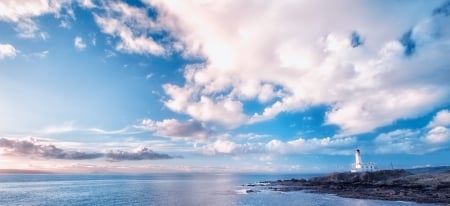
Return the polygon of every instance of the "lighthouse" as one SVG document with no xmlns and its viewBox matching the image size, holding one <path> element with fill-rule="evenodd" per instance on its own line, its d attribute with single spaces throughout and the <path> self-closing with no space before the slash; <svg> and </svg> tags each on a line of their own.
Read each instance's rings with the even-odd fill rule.
<svg viewBox="0 0 450 206">
<path fill-rule="evenodd" d="M 357 169 L 361 169 L 362 167 L 362 163 L 360 150 L 358 148 L 355 153 L 355 168 Z"/>
<path fill-rule="evenodd" d="M 352 164 L 351 172 L 354 173 L 358 172 L 371 171 L 376 170 L 376 166 L 375 163 L 370 163 L 364 164 L 362 163 L 361 152 L 359 149 L 356 149 L 355 154 L 355 163 Z"/>
</svg>

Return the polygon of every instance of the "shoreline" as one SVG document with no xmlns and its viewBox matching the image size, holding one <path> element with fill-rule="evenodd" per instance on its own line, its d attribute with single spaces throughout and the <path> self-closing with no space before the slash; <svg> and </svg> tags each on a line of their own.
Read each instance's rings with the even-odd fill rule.
<svg viewBox="0 0 450 206">
<path fill-rule="evenodd" d="M 315 177 L 308 179 L 297 179 L 270 181 L 260 182 L 266 188 L 275 191 L 281 191 L 285 192 L 294 191 L 303 191 L 315 193 L 319 193 L 334 194 L 338 196 L 347 198 L 366 199 L 397 201 L 407 201 L 421 203 L 427 203 L 450 204 L 450 171 L 439 173 L 427 173 L 415 174 L 414 174 L 401 169 L 397 170 L 383 170 L 371 172 L 352 173 L 348 172 L 338 173 L 333 173 L 325 176 Z M 254 187 L 259 185 L 253 184 L 248 184 L 247 187 Z"/>
</svg>

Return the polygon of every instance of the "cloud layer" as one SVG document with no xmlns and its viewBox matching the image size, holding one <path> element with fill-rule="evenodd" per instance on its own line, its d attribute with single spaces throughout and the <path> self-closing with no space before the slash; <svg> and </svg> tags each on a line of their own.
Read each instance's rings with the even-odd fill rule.
<svg viewBox="0 0 450 206">
<path fill-rule="evenodd" d="M 32 140 L 13 140 L 4 138 L 0 138 L 0 147 L 5 155 L 18 156 L 25 156 L 33 158 L 63 159 L 72 160 L 82 160 L 95 159 L 104 157 L 111 161 L 140 160 L 151 160 L 166 159 L 181 158 L 178 156 L 176 157 L 165 154 L 157 153 L 145 147 L 141 147 L 135 150 L 130 152 L 121 150 L 112 150 L 105 152 L 90 152 L 70 151 L 66 151 L 51 144 L 47 145 L 39 144 Z"/>
<path fill-rule="evenodd" d="M 12 140 L 4 138 L 0 138 L 0 147 L 3 148 L 3 152 L 8 155 L 17 156 L 15 155 L 22 156 L 27 156 L 44 158 L 59 159 L 71 159 L 78 160 L 89 159 L 93 159 L 98 158 L 104 155 L 100 153 L 89 153 L 73 151 L 74 152 L 68 152 L 53 145 L 43 145 L 37 144 L 32 141 L 20 140 Z"/>
<path fill-rule="evenodd" d="M 176 158 L 167 154 L 163 154 L 157 153 L 145 147 L 141 147 L 132 152 L 130 152 L 119 150 L 113 150 L 106 153 L 105 152 L 105 157 L 109 160 L 113 161 L 134 160 L 154 160 L 167 159 L 171 159 Z"/>
</svg>

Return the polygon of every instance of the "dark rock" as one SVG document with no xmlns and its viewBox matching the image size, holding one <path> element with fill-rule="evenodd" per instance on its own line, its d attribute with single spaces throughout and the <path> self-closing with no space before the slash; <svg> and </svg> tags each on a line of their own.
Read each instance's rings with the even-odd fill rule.
<svg viewBox="0 0 450 206">
<path fill-rule="evenodd" d="M 303 190 L 320 193 L 329 193 L 344 197 L 370 199 L 393 200 L 422 202 L 435 203 L 445 203 L 450 204 L 450 173 L 413 174 L 404 170 L 380 170 L 382 171 L 355 173 L 333 173 L 326 176 L 318 177 L 313 177 L 308 180 L 300 179 L 302 180 L 293 179 L 289 180 L 268 182 L 268 188 L 277 191 L 286 191 Z"/>
</svg>

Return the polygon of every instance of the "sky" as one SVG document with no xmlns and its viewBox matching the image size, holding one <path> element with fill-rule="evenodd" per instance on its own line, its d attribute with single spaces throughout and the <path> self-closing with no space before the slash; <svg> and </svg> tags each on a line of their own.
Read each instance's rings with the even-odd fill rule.
<svg viewBox="0 0 450 206">
<path fill-rule="evenodd" d="M 318 1 L 296 0 L 243 1 L 233 0 L 137 0 L 133 1 L 113 0 L 0 0 L 0 169 L 27 169 L 57 172 L 278 172 L 307 173 L 338 171 L 347 171 L 354 160 L 354 151 L 360 148 L 363 162 L 374 162 L 381 169 L 450 165 L 450 8 L 450 0 L 371 1 L 367 0 Z"/>
</svg>

